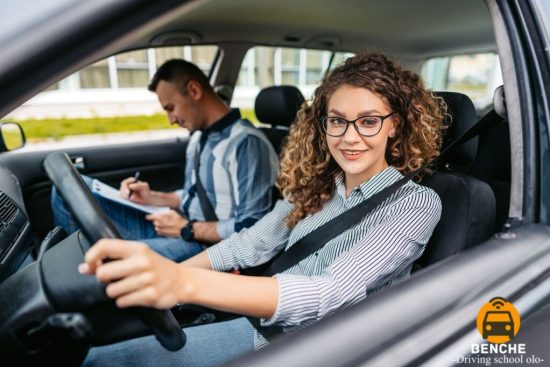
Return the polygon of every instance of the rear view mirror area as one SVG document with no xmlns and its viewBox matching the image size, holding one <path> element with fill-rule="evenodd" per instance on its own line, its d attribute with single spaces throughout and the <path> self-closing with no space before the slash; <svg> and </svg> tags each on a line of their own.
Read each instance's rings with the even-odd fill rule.
<svg viewBox="0 0 550 367">
<path fill-rule="evenodd" d="M 0 123 L 0 152 L 10 151 L 18 149 L 25 145 L 25 136 L 23 130 L 19 124 L 12 122 L 8 122 L 4 123 Z"/>
</svg>

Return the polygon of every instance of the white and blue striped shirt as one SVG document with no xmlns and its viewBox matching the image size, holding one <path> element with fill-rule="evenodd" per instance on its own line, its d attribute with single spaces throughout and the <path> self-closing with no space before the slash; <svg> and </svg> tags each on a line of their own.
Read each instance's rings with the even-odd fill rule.
<svg viewBox="0 0 550 367">
<path fill-rule="evenodd" d="M 239 111 L 234 109 L 218 121 L 205 132 L 197 131 L 191 136 L 186 152 L 185 180 L 181 203 L 181 210 L 189 219 L 201 221 L 206 220 L 196 193 L 195 156 L 201 143 L 200 164 L 199 168 L 201 180 L 207 195 L 219 220 L 217 224 L 217 231 L 222 239 L 227 238 L 233 233 L 250 226 L 270 211 L 272 203 L 272 188 L 277 177 L 279 163 L 278 158 L 270 142 L 261 131 L 256 128 L 247 120 L 240 119 Z"/>
<path fill-rule="evenodd" d="M 261 319 L 262 326 L 280 325 L 287 334 L 309 325 L 337 311 L 355 304 L 369 296 L 409 276 L 413 262 L 420 257 L 441 215 L 441 201 L 433 190 L 410 181 L 383 202 L 356 225 L 327 242 L 325 246 L 282 273 L 276 275 L 279 287 L 279 301 L 274 315 L 268 319 Z M 279 201 L 273 210 L 250 228 L 242 231 L 206 250 L 214 270 L 224 271 L 234 268 L 247 268 L 264 263 L 284 248 L 289 248 L 308 233 L 403 177 L 395 168 L 389 167 L 353 190 L 346 199 L 343 177 L 336 178 L 336 193 L 323 207 L 320 211 L 303 219 L 291 230 L 284 223 L 284 219 L 293 208 L 288 201 Z M 262 336 L 255 332 L 255 348 L 259 347 L 266 343 Z"/>
</svg>

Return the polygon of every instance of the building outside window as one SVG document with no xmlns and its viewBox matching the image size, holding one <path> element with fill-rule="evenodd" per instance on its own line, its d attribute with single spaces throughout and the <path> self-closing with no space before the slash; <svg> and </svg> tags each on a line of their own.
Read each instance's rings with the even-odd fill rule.
<svg viewBox="0 0 550 367">
<path fill-rule="evenodd" d="M 208 76 L 218 50 L 217 46 L 175 46 L 132 51 L 114 55 L 90 65 L 60 81 L 36 96 L 10 114 L 9 118 L 23 122 L 30 135 L 29 144 L 47 144 L 49 140 L 63 138 L 65 142 L 72 141 L 76 144 L 96 144 L 103 134 L 119 135 L 126 141 L 137 139 L 149 139 L 151 135 L 140 132 L 147 131 L 157 137 L 172 136 L 176 133 L 184 133 L 181 129 L 166 131 L 171 128 L 154 93 L 149 92 L 146 87 L 160 65 L 170 59 L 182 58 L 194 63 Z M 273 85 L 296 85 L 308 99 L 325 74 L 333 52 L 325 51 L 287 48 L 253 47 L 245 56 L 231 103 L 235 107 L 240 107 L 244 116 L 256 121 L 253 109 L 255 98 L 261 89 Z M 340 62 L 352 54 L 336 53 L 333 62 Z M 46 125 L 48 130 L 39 130 Z M 85 135 L 85 140 L 79 139 Z"/>
<path fill-rule="evenodd" d="M 150 79 L 149 72 L 149 63 L 147 50 L 142 50 L 138 51 L 134 51 L 121 54 L 114 56 L 116 64 L 116 75 L 118 87 L 123 88 L 129 88 L 146 87 Z"/>
<path fill-rule="evenodd" d="M 279 48 L 259 46 L 250 49 L 246 55 L 242 64 L 232 101 L 232 106 L 248 109 L 252 108 L 256 96 L 262 88 L 274 85 L 293 85 L 298 87 L 306 98 L 310 97 L 314 89 L 318 85 L 325 74 L 329 65 L 332 52 L 328 51 L 287 48 Z M 335 52 L 332 68 L 354 54 L 350 53 Z"/>
<path fill-rule="evenodd" d="M 503 83 L 499 60 L 497 55 L 493 53 L 480 53 L 482 54 L 460 55 L 449 57 L 440 57 L 431 59 L 424 63 L 421 74 L 428 87 L 435 91 L 452 91 L 466 94 L 473 102 L 479 115 L 483 115 L 487 110 L 491 108 L 494 90 Z"/>
<path fill-rule="evenodd" d="M 154 94 L 147 90 L 147 85 L 160 65 L 169 59 L 178 58 L 183 58 L 196 64 L 208 75 L 217 50 L 217 46 L 179 46 L 173 47 L 154 48 L 127 52 L 112 56 L 92 64 L 54 84 L 11 113 L 9 117 L 15 120 L 28 120 L 54 118 L 85 118 L 140 115 L 149 115 L 163 113 Z"/>
<path fill-rule="evenodd" d="M 111 84 L 109 70 L 109 63 L 107 59 L 98 62 L 84 69 L 78 73 L 79 80 L 79 84 L 80 88 L 84 89 L 91 88 L 110 88 Z"/>
</svg>

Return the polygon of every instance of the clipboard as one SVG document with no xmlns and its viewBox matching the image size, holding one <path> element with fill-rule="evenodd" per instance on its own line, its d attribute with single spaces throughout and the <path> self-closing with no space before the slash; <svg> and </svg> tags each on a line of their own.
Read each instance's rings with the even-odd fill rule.
<svg viewBox="0 0 550 367">
<path fill-rule="evenodd" d="M 163 207 L 139 204 L 131 201 L 120 196 L 119 190 L 116 189 L 96 179 L 92 180 L 92 192 L 106 199 L 141 211 L 148 214 L 163 212 L 170 210 L 170 207 Z"/>
</svg>

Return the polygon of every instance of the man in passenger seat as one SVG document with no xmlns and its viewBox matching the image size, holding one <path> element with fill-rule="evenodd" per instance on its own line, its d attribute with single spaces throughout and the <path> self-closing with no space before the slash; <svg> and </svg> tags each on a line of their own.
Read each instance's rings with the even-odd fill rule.
<svg viewBox="0 0 550 367">
<path fill-rule="evenodd" d="M 440 217 L 441 201 L 434 191 L 409 180 L 351 226 L 344 228 L 321 247 L 294 262 L 290 261 L 269 276 L 264 277 L 228 274 L 227 269 L 258 266 L 281 252 L 294 253 L 293 249 L 304 250 L 302 239 L 342 213 L 374 198 L 380 192 L 438 156 L 444 110 L 440 100 L 425 90 L 419 77 L 395 64 L 381 54 L 354 55 L 332 71 L 315 91 L 311 105 L 302 105 L 283 151 L 278 184 L 284 199 L 277 202 L 274 209 L 253 226 L 234 235 L 181 264 L 177 264 L 159 256 L 142 244 L 119 240 L 100 239 L 88 252 L 78 270 L 84 274 L 95 274 L 98 280 L 107 284 L 106 292 L 120 307 L 143 306 L 168 309 L 179 303 L 200 305 L 251 317 L 187 328 L 187 345 L 177 352 L 165 351 L 152 335 L 92 349 L 83 366 L 217 366 L 240 354 L 267 345 L 273 326 L 281 333 L 292 333 L 359 302 L 409 276 L 412 265 L 421 255 Z"/>
<path fill-rule="evenodd" d="M 170 211 L 146 215 L 132 208 L 109 201 L 98 196 L 98 201 L 115 224 L 124 238 L 143 241 L 160 254 L 175 261 L 181 261 L 198 253 L 208 246 L 252 225 L 270 210 L 272 202 L 272 188 L 277 176 L 279 162 L 276 154 L 267 138 L 247 120 L 242 119 L 238 110 L 229 108 L 214 91 L 203 72 L 195 65 L 186 61 L 173 59 L 163 64 L 154 75 L 148 89 L 156 94 L 171 123 L 188 129 L 192 135 L 187 148 L 183 193 L 152 191 L 147 182 L 137 181 L 132 177 L 122 180 L 120 187 L 121 196 L 140 204 L 171 207 Z M 61 226 L 70 234 L 78 228 L 58 192 L 53 189 L 52 202 L 55 224 Z M 196 179 L 196 166 L 199 171 L 200 183 Z M 86 182 L 91 186 L 91 178 L 84 177 Z"/>
</svg>

